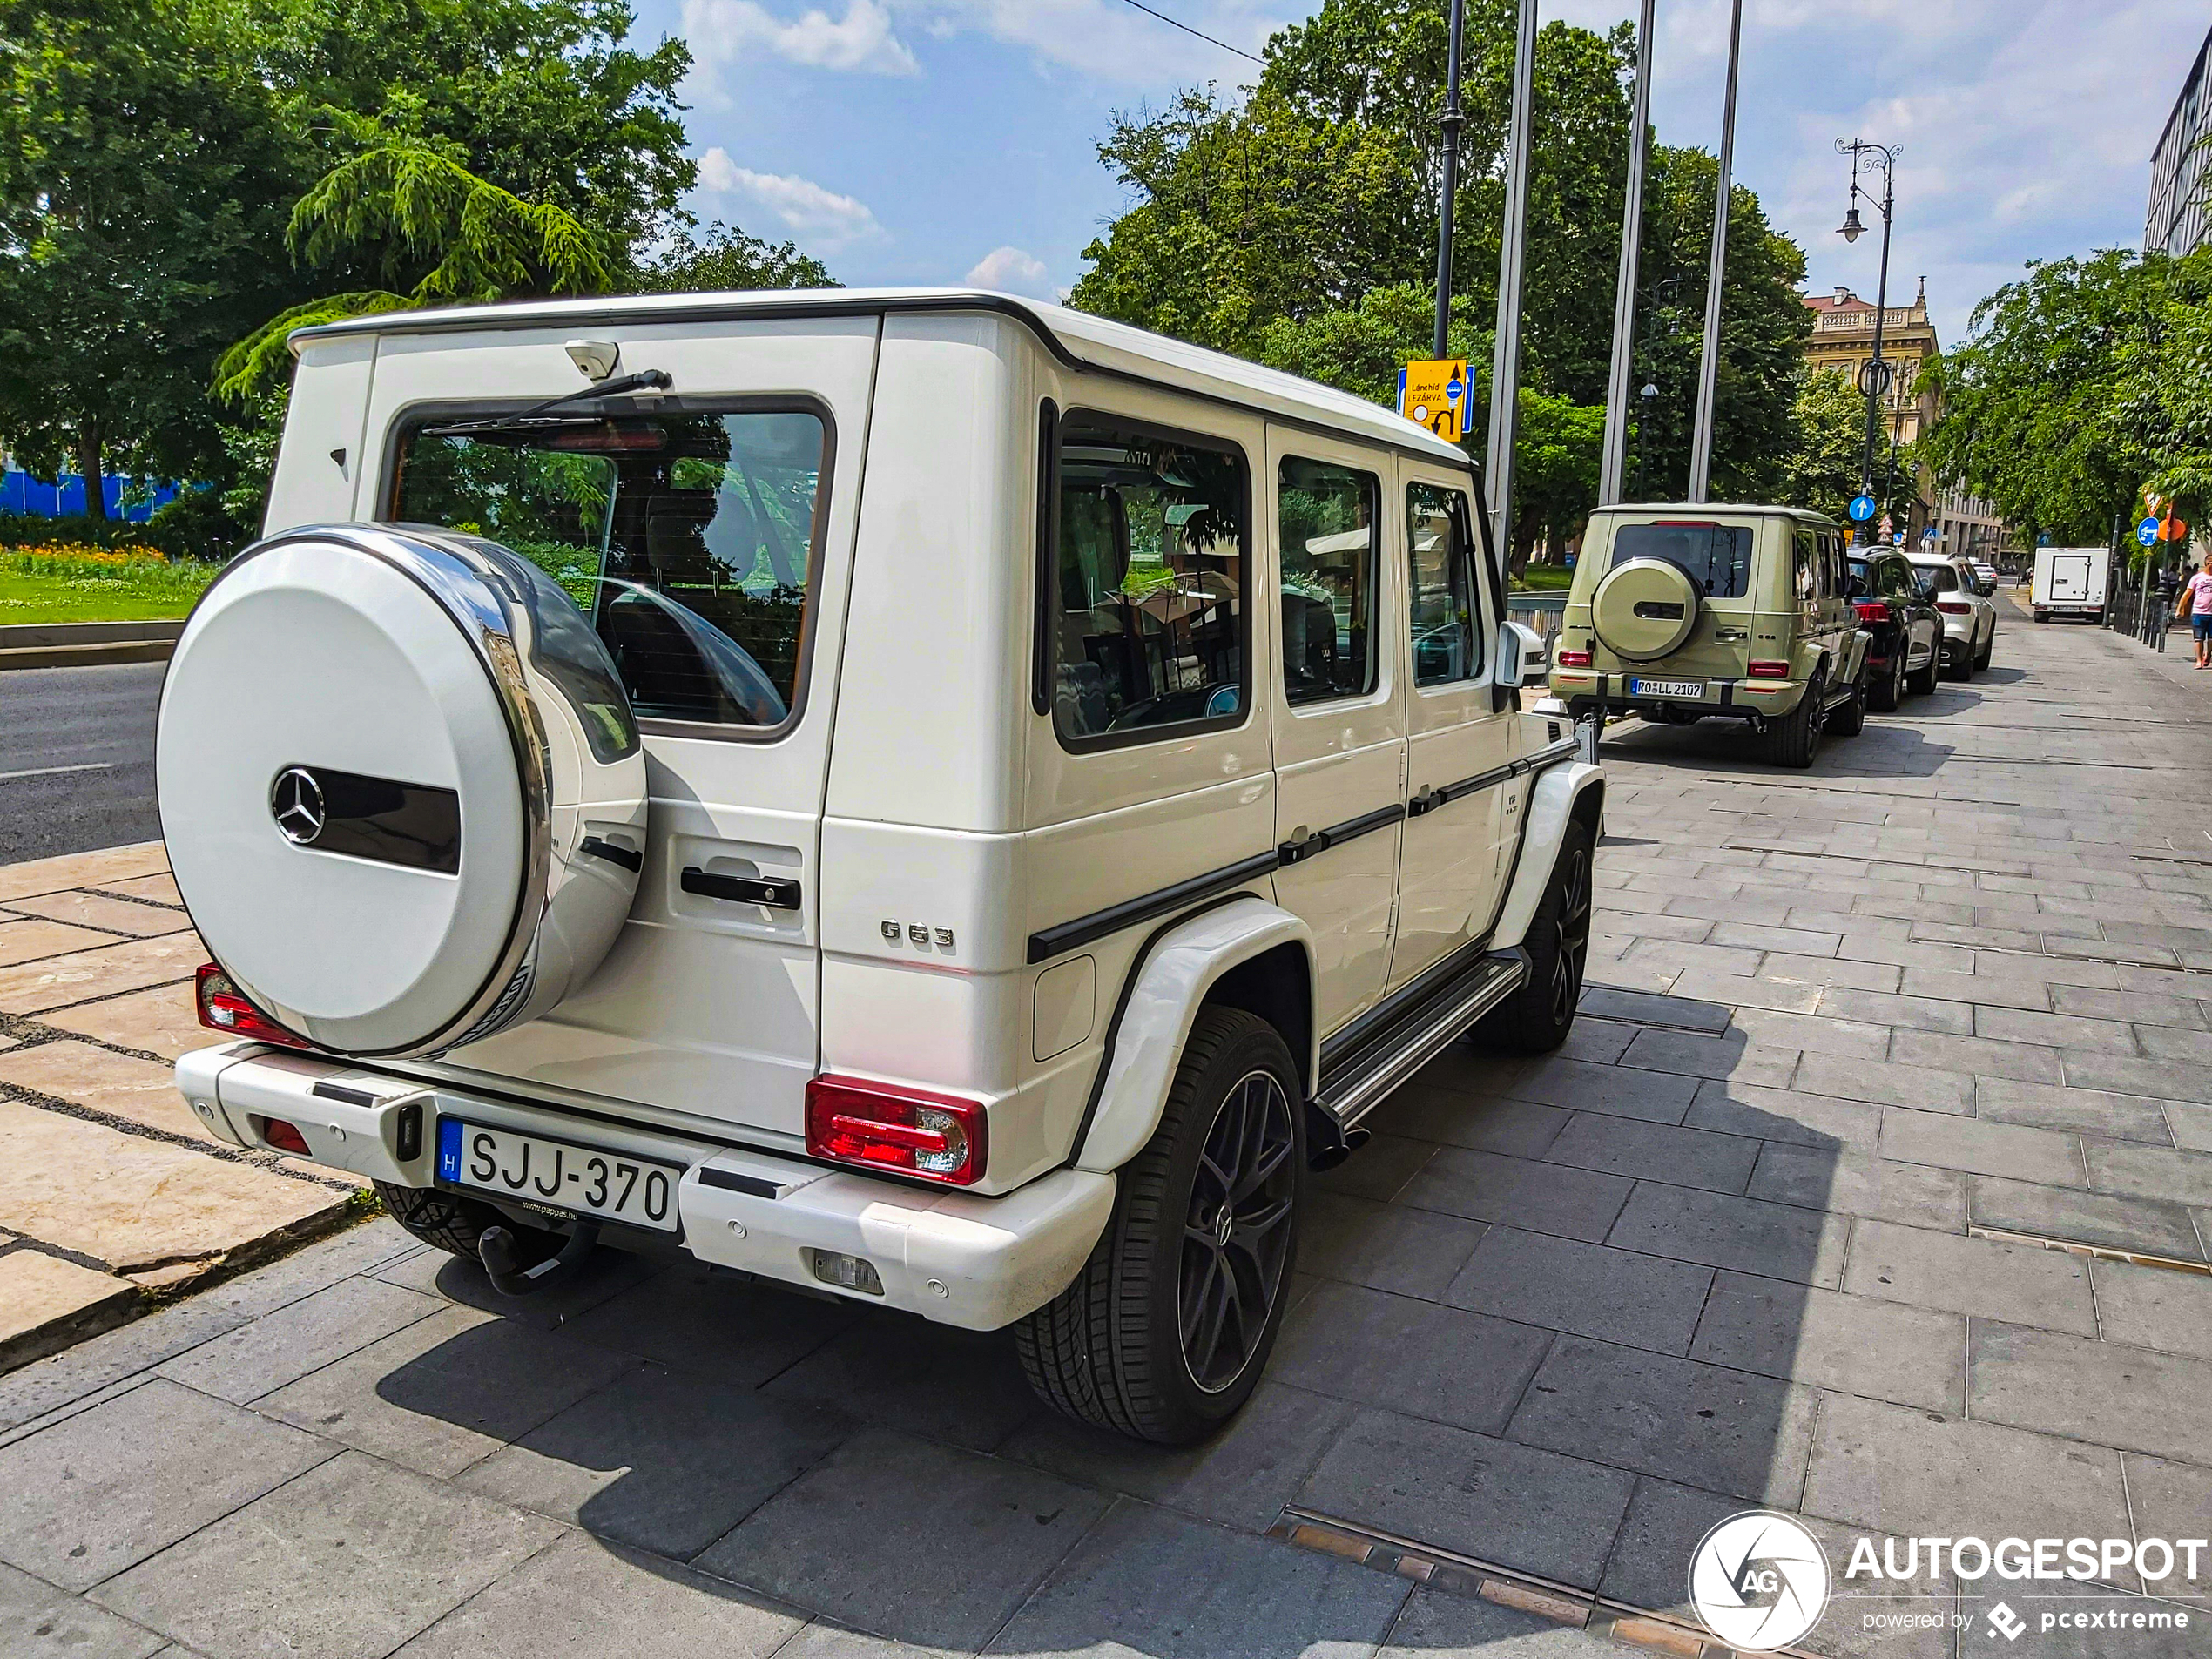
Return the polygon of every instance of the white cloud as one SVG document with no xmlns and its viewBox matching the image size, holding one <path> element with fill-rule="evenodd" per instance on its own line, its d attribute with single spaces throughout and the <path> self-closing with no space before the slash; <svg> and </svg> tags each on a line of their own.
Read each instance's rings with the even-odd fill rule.
<svg viewBox="0 0 2212 1659">
<path fill-rule="evenodd" d="M 830 254 L 887 234 L 870 208 L 854 197 L 836 193 L 814 182 L 794 175 L 765 173 L 737 165 L 725 148 L 717 145 L 698 158 L 699 189 L 704 193 L 769 212 L 808 252 Z"/>
<path fill-rule="evenodd" d="M 988 254 L 968 273 L 964 282 L 968 286 L 1053 301 L 1058 300 L 1059 292 L 1049 282 L 1047 265 L 1024 250 L 1012 246 L 1001 246 Z"/>
<path fill-rule="evenodd" d="M 1260 66 L 1114 0 L 883 0 L 886 4 L 937 37 L 968 31 L 1033 51 L 1041 60 L 1084 75 L 1147 89 L 1217 82 L 1231 87 L 1257 80 Z M 1243 51 L 1258 54 L 1270 35 L 1286 23 L 1302 21 L 1314 8 L 1315 0 L 1174 0 L 1159 7 L 1189 26 Z"/>
<path fill-rule="evenodd" d="M 920 72 L 914 53 L 894 32 L 889 12 L 878 0 L 847 0 L 841 20 L 815 8 L 790 21 L 777 16 L 754 0 L 683 0 L 681 29 L 695 56 L 691 89 L 707 102 L 727 103 L 727 95 L 719 83 L 725 71 L 756 57 L 760 51 L 813 69 L 910 77 Z"/>
</svg>

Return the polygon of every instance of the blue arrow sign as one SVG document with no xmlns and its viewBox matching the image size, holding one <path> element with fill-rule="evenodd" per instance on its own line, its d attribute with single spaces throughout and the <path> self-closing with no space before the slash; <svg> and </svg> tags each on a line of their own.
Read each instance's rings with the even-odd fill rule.
<svg viewBox="0 0 2212 1659">
<path fill-rule="evenodd" d="M 2146 517 L 2136 528 L 2136 538 L 2141 545 L 2147 548 L 2154 544 L 2158 538 L 2159 521 L 2154 517 Z"/>
<path fill-rule="evenodd" d="M 1876 509 L 1875 499 L 1869 495 L 1861 495 L 1853 498 L 1850 504 L 1849 515 L 1856 522 L 1864 523 L 1873 518 Z"/>
</svg>

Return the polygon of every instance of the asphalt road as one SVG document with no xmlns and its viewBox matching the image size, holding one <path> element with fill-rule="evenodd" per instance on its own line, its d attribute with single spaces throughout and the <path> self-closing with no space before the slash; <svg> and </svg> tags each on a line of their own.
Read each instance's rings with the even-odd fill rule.
<svg viewBox="0 0 2212 1659">
<path fill-rule="evenodd" d="M 0 864 L 152 840 L 159 835 L 154 794 L 153 746 L 157 705 L 165 663 L 10 671 L 0 674 Z"/>
</svg>

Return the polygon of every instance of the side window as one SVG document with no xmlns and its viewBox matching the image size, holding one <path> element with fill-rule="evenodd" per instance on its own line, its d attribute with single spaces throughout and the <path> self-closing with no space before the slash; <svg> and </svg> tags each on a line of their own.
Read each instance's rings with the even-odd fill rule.
<svg viewBox="0 0 2212 1659">
<path fill-rule="evenodd" d="M 1294 705 L 1372 692 L 1378 683 L 1374 624 L 1379 575 L 1379 482 L 1374 475 L 1333 463 L 1285 458 L 1278 473 L 1283 626 L 1283 661 L 1287 702 Z"/>
<path fill-rule="evenodd" d="M 1472 562 L 1467 502 L 1465 493 L 1416 482 L 1407 489 L 1407 522 L 1410 559 L 1410 624 L 1415 685 L 1426 686 L 1478 678 L 1483 669 L 1483 631 Z"/>
<path fill-rule="evenodd" d="M 1063 742 L 1158 733 L 1202 722 L 1233 724 L 1248 708 L 1248 620 L 1242 601 L 1249 543 L 1250 480 L 1244 457 L 1232 445 L 1073 413 L 1059 427 L 1049 619 L 1052 706 L 1055 729 Z"/>
<path fill-rule="evenodd" d="M 1814 536 L 1810 531 L 1797 530 L 1793 535 L 1794 555 L 1793 571 L 1795 597 L 1800 604 L 1811 604 L 1818 595 L 1819 571 Z"/>
<path fill-rule="evenodd" d="M 1849 572 L 1845 562 L 1841 537 L 1833 532 L 1822 534 L 1820 540 L 1823 560 L 1828 573 L 1828 592 L 1839 600 L 1849 597 Z"/>
<path fill-rule="evenodd" d="M 1885 557 L 1878 564 L 1880 591 L 1886 597 L 1905 598 L 1917 597 L 1917 592 L 1905 562 L 1901 558 Z"/>
</svg>

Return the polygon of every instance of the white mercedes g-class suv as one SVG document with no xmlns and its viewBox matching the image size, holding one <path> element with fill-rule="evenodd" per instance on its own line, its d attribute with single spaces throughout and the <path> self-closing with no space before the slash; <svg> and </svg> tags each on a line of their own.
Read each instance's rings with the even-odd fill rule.
<svg viewBox="0 0 2212 1659">
<path fill-rule="evenodd" d="M 970 292 L 833 292 L 564 301 L 376 317 L 304 331 L 265 537 L 224 570 L 184 627 L 159 709 L 157 786 L 174 874 L 207 950 L 200 1018 L 233 1040 L 179 1063 L 181 1091 L 213 1134 L 368 1177 L 400 1224 L 518 1291 L 547 1283 L 599 1243 L 681 1251 L 718 1266 L 977 1330 L 1008 1327 L 1042 1397 L 1073 1416 L 1160 1442 L 1196 1439 L 1231 1414 L 1256 1385 L 1287 1303 L 1307 1169 L 1344 1157 L 1377 1103 L 1462 1033 L 1533 1052 L 1564 1040 L 1580 995 L 1603 781 L 1565 722 L 1519 710 L 1545 663 L 1536 637 L 1507 621 L 1478 482 L 1460 449 L 1359 399 L 1078 313 Z"/>
</svg>

